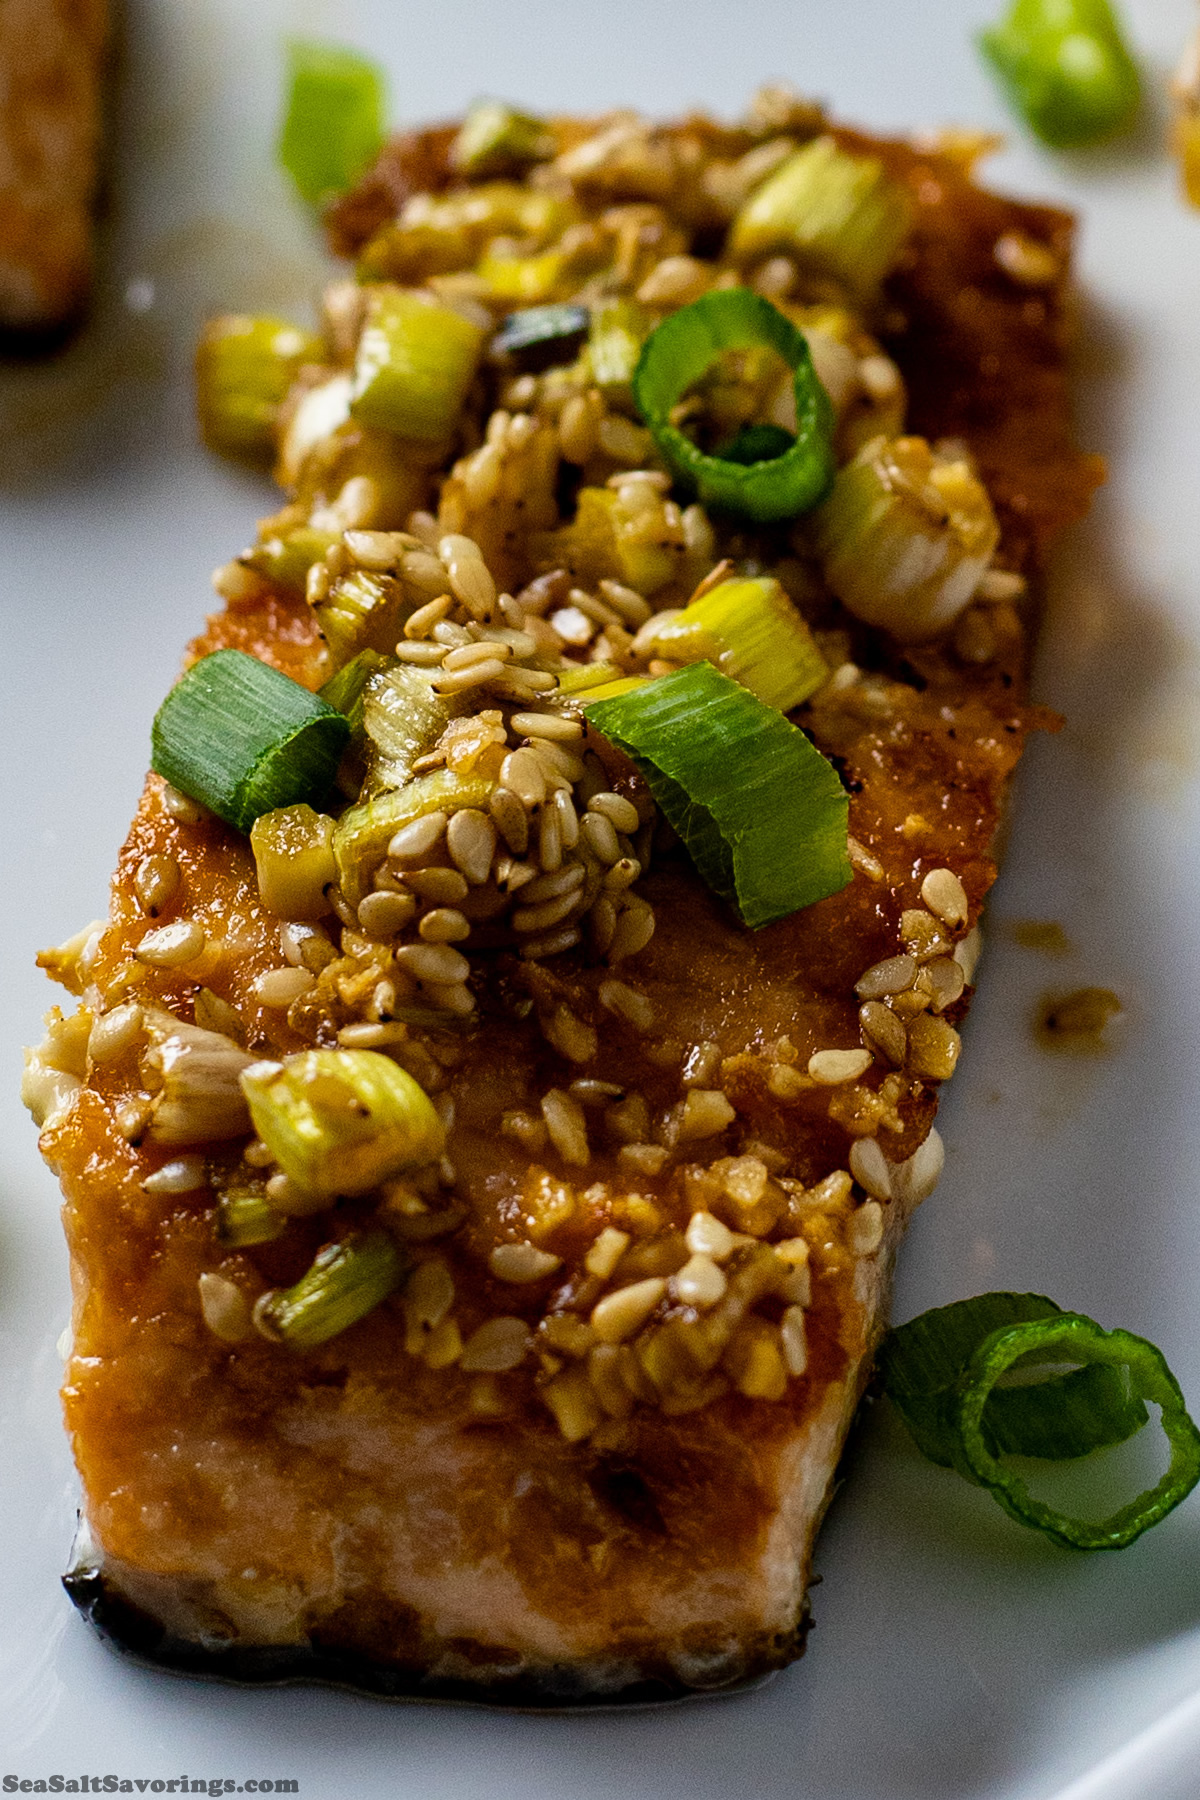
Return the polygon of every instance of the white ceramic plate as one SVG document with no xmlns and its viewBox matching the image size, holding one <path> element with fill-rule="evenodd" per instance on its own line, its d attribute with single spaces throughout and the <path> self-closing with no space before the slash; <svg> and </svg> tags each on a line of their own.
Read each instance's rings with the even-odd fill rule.
<svg viewBox="0 0 1200 1800">
<path fill-rule="evenodd" d="M 342 36 L 387 61 L 399 118 L 448 116 L 482 90 L 561 109 L 628 103 L 668 114 L 695 100 L 732 114 L 762 77 L 783 75 L 870 126 L 1006 122 L 969 39 L 993 8 L 981 0 L 610 0 L 442 0 L 437 7 L 326 0 L 133 0 L 128 8 L 106 289 L 94 326 L 61 361 L 39 372 L 0 371 L 0 509 L 5 827 L 3 1081 L 0 1085 L 0 1517 L 0 1779 L 118 1775 L 132 1781 L 295 1779 L 305 1800 L 608 1800 L 608 1796 L 869 1800 L 1185 1800 L 1200 1779 L 1200 1503 L 1194 1500 L 1124 1555 L 1072 1556 L 1013 1526 L 981 1495 L 922 1461 L 883 1410 L 867 1423 L 819 1549 L 815 1632 L 803 1662 L 755 1694 L 630 1714 L 541 1718 L 379 1703 L 316 1689 L 244 1692 L 141 1671 L 106 1652 L 73 1614 L 58 1584 L 72 1531 L 72 1471 L 57 1417 L 55 1339 L 66 1317 L 67 1281 L 53 1186 L 15 1096 L 19 1049 L 55 996 L 32 967 L 33 953 L 104 910 L 106 880 L 142 780 L 151 715 L 209 598 L 208 571 L 245 542 L 267 491 L 197 449 L 190 417 L 189 348 L 199 317 L 217 306 L 304 311 L 321 266 L 311 232 L 270 162 L 282 32 Z M 1200 509 L 1196 504 L 1200 218 L 1180 206 L 1155 120 L 1134 146 L 1069 161 L 1016 139 L 991 170 L 1000 186 L 1079 207 L 1084 301 L 1079 406 L 1082 440 L 1111 458 L 1111 484 L 1060 559 L 1041 661 L 1039 695 L 1068 715 L 1062 735 L 1035 741 L 1019 781 L 1014 831 L 963 1068 L 942 1108 L 948 1173 L 905 1247 L 896 1316 L 988 1287 L 1031 1289 L 1154 1338 L 1200 1406 L 1197 1072 L 1200 1068 L 1200 775 Z M 1126 1004 L 1107 1057 L 1060 1059 L 1037 1049 L 1028 1023 L 1039 993 L 1088 983 L 1114 988 Z M 1126 0 L 1154 84 L 1194 23 L 1186 0 Z M 1074 948 L 1056 959 L 1019 946 L 1014 921 L 1056 920 Z"/>
</svg>

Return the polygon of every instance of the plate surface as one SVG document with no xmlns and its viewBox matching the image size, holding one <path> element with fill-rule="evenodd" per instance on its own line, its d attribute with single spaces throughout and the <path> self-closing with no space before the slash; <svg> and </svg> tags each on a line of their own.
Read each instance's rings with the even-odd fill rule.
<svg viewBox="0 0 1200 1800">
<path fill-rule="evenodd" d="M 969 37 L 994 8 L 977 0 L 689 0 L 534 0 L 416 5 L 326 0 L 130 0 L 103 296 L 85 337 L 52 367 L 0 371 L 0 590 L 4 598 L 3 1082 L 0 1086 L 0 1523 L 0 1777 L 107 1776 L 213 1792 L 293 1779 L 306 1800 L 608 1800 L 608 1796 L 776 1800 L 1180 1800 L 1195 1794 L 1200 1737 L 1200 1502 L 1194 1500 L 1124 1555 L 1071 1556 L 1014 1527 L 984 1497 L 922 1461 L 881 1407 L 862 1427 L 817 1556 L 816 1628 L 805 1660 L 769 1685 L 739 1697 L 634 1713 L 542 1718 L 380 1703 L 315 1689 L 247 1693 L 145 1672 L 108 1655 L 74 1616 L 58 1584 L 72 1532 L 73 1476 L 54 1398 L 68 1287 L 54 1188 L 15 1095 L 20 1050 L 54 996 L 32 966 L 33 953 L 104 910 L 107 877 L 140 788 L 151 716 L 206 605 L 209 569 L 245 543 L 268 492 L 197 449 L 190 417 L 189 344 L 206 310 L 268 307 L 305 316 L 322 264 L 311 230 L 270 163 L 282 33 L 340 36 L 388 63 L 398 120 L 452 115 L 481 90 L 564 110 L 627 103 L 665 114 L 696 102 L 733 114 L 761 79 L 781 75 L 876 129 L 956 122 L 1007 127 Z M 990 946 L 961 1071 L 942 1107 L 947 1176 L 915 1224 L 901 1265 L 896 1317 L 988 1287 L 1031 1289 L 1154 1338 L 1199 1407 L 1200 1111 L 1193 1102 L 1200 1061 L 1200 861 L 1200 510 L 1195 499 L 1200 373 L 1200 217 L 1181 206 L 1155 115 L 1132 145 L 1067 161 L 1015 140 L 991 165 L 991 180 L 1010 191 L 1063 200 L 1081 211 L 1080 437 L 1110 459 L 1110 485 L 1058 559 L 1037 692 L 1068 717 L 1062 734 L 1034 742 L 1020 778 L 1008 864 L 991 906 Z M 1038 1048 L 1029 1023 L 1042 993 L 1088 984 L 1113 988 L 1124 1003 L 1107 1055 L 1062 1058 Z M 1185 0 L 1126 0 L 1154 90 L 1194 22 Z M 1029 921 L 1055 921 L 1070 945 L 1055 956 L 1030 947 Z"/>
</svg>

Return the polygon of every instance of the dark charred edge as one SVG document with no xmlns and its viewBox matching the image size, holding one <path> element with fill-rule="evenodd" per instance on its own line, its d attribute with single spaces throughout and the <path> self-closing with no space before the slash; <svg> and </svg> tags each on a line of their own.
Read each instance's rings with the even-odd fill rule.
<svg viewBox="0 0 1200 1800">
<path fill-rule="evenodd" d="M 179 1638 L 146 1612 L 127 1601 L 98 1567 L 84 1564 L 67 1572 L 61 1581 L 72 1602 L 106 1644 L 141 1665 L 188 1676 L 246 1686 L 324 1685 L 392 1700 L 417 1700 L 529 1711 L 623 1709 L 697 1698 L 730 1696 L 756 1687 L 803 1654 L 812 1621 L 808 1595 L 795 1632 L 762 1645 L 751 1669 L 732 1682 L 712 1687 L 689 1686 L 665 1665 L 617 1692 L 589 1691 L 587 1666 L 560 1664 L 506 1679 L 493 1677 L 486 1685 L 462 1679 L 431 1677 L 415 1669 L 385 1663 L 351 1651 L 317 1645 L 229 1645 L 220 1649 Z"/>
</svg>

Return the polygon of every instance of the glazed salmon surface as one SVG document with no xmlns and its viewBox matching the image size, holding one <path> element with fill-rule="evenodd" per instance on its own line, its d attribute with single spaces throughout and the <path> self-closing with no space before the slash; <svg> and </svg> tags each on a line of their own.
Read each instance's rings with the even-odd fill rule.
<svg viewBox="0 0 1200 1800">
<path fill-rule="evenodd" d="M 298 1280 L 320 1246 L 369 1218 L 378 1198 L 347 1199 L 250 1250 L 224 1249 L 214 1234 L 215 1197 L 246 1141 L 205 1145 L 210 1186 L 171 1196 L 141 1185 L 180 1152 L 128 1126 L 145 1087 L 138 1045 L 85 1070 L 72 1102 L 46 1125 L 42 1150 L 62 1179 L 77 1304 L 63 1402 L 83 1485 L 101 1623 L 145 1656 L 247 1676 L 326 1675 L 399 1691 L 545 1701 L 716 1688 L 786 1663 L 803 1648 L 813 1538 L 885 1318 L 891 1259 L 923 1185 L 915 1173 L 936 1112 L 939 1075 L 877 1057 L 855 1081 L 828 1086 L 805 1074 L 815 1052 L 859 1047 L 862 972 L 903 950 L 930 871 L 956 873 L 970 912 L 942 928 L 945 955 L 969 939 L 995 875 L 993 841 L 1026 733 L 1056 722 L 1027 703 L 1029 608 L 1003 600 L 989 608 L 987 655 L 944 639 L 905 648 L 842 618 L 869 689 L 843 701 L 823 691 L 794 716 L 835 763 L 849 792 L 855 875 L 843 891 L 756 933 L 743 928 L 677 848 L 657 855 L 639 890 L 655 912 L 654 937 L 615 972 L 647 1005 L 644 1018 L 624 1017 L 600 998 L 614 971 L 581 948 L 529 961 L 502 942 L 473 960 L 475 1011 L 466 1029 L 410 1030 L 406 1063 L 444 1108 L 457 1230 L 410 1250 L 448 1266 L 461 1339 L 495 1316 L 526 1318 L 540 1348 L 516 1370 L 485 1378 L 413 1352 L 403 1287 L 343 1334 L 301 1355 L 253 1334 L 228 1344 L 206 1326 L 197 1298 L 199 1277 L 217 1272 L 251 1296 Z M 842 145 L 883 157 L 914 198 L 914 234 L 890 282 L 880 337 L 908 385 L 908 430 L 968 442 L 1002 525 L 1000 565 L 1035 579 L 1055 533 L 1083 512 L 1099 468 L 1071 444 L 1065 371 L 1068 217 L 983 192 L 955 155 L 841 134 Z M 602 1288 L 584 1260 L 606 1226 L 626 1233 L 622 1280 L 672 1273 L 695 1211 L 722 1213 L 724 1168 L 735 1157 L 764 1170 L 765 1242 L 803 1236 L 808 1246 L 807 1365 L 777 1397 L 756 1397 L 723 1377 L 568 1435 L 543 1393 L 573 1363 L 545 1334 L 547 1319 L 586 1316 Z M 189 1022 L 201 989 L 233 1008 L 245 1048 L 266 1058 L 337 1041 L 343 1014 L 263 1006 L 254 983 L 280 964 L 279 920 L 262 905 L 248 841 L 210 816 L 181 820 L 152 775 L 119 860 L 109 922 L 83 970 L 64 968 L 87 1007 L 135 999 Z M 637 1167 L 589 1111 L 587 1166 L 569 1163 L 537 1124 L 541 1097 L 583 1077 L 644 1098 L 648 1121 L 671 1119 L 691 1088 L 726 1096 L 730 1122 L 704 1141 L 679 1140 Z M 329 674 L 325 645 L 306 600 L 262 583 L 230 599 L 190 655 L 234 645 L 314 688 Z M 344 248 L 353 249 L 396 207 L 404 145 L 339 216 Z M 202 960 L 175 969 L 146 967 L 133 954 L 146 931 L 182 918 L 204 927 Z M 1060 259 L 1054 283 L 1023 287 L 996 260 L 1003 234 L 1032 236 Z M 810 1200 L 866 1140 L 882 1148 L 891 1196 L 845 1178 L 823 1210 Z M 539 1279 L 516 1285 L 491 1271 L 494 1247 L 528 1239 L 558 1261 Z M 149 920 L 134 881 L 149 856 L 174 857 L 182 879 L 162 911 Z M 429 134 L 418 186 L 444 179 L 445 142 Z M 562 1017 L 583 1027 L 585 1056 L 562 1050 Z M 635 771 L 616 769 L 614 787 L 637 798 Z M 970 987 L 941 1016 L 960 1027 Z"/>
</svg>

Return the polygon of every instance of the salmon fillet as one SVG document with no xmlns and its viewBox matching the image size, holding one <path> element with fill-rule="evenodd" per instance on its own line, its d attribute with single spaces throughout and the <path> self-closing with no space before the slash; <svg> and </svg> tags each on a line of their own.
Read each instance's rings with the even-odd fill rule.
<svg viewBox="0 0 1200 1800">
<path fill-rule="evenodd" d="M 351 1041 L 384 965 L 342 934 L 341 988 L 268 1006 L 260 979 L 280 967 L 280 920 L 263 906 L 248 842 L 150 777 L 121 856 L 108 921 L 44 961 L 82 1000 L 74 1019 L 56 1018 L 27 1080 L 46 1158 L 62 1180 L 76 1300 L 63 1403 L 84 1490 L 85 1543 L 67 1585 L 77 1603 L 118 1646 L 165 1666 L 253 1681 L 326 1678 L 375 1691 L 538 1705 L 651 1698 L 724 1688 L 787 1664 L 804 1649 L 813 1542 L 886 1317 L 891 1263 L 911 1212 L 938 1179 L 937 1088 L 953 1069 L 1008 782 L 1028 730 L 1055 722 L 1027 701 L 1030 607 L 1018 598 L 1060 528 L 1083 513 L 1100 469 L 1071 442 L 1065 362 L 1069 217 L 982 191 L 958 154 L 845 134 L 843 146 L 880 157 L 913 197 L 914 231 L 890 282 L 878 336 L 909 390 L 908 430 L 967 441 L 1001 522 L 999 595 L 951 637 L 901 647 L 820 597 L 815 614 L 855 674 L 825 687 L 796 715 L 849 789 L 855 877 L 841 892 L 755 933 L 744 929 L 677 850 L 656 854 L 639 887 L 656 920 L 653 938 L 614 970 L 583 946 L 531 960 L 485 937 L 469 980 L 475 1009 L 468 1030 L 403 1030 L 388 1040 L 450 1122 L 442 1184 L 400 1220 L 410 1253 L 449 1276 L 450 1312 L 422 1315 L 403 1287 L 345 1332 L 301 1356 L 250 1332 L 224 1342 L 204 1320 L 197 1285 L 215 1272 L 248 1297 L 298 1280 L 332 1232 L 378 1216 L 379 1195 L 339 1200 L 336 1216 L 293 1217 L 276 1241 L 233 1250 L 214 1237 L 217 1197 L 241 1170 L 248 1136 L 191 1146 L 206 1161 L 199 1190 L 154 1183 L 180 1149 L 154 1140 L 144 1055 L 147 1018 L 203 1023 L 264 1057 Z M 240 647 L 313 688 L 328 675 L 328 648 L 306 599 L 243 573 L 189 655 Z M 343 251 L 357 252 L 413 194 L 446 188 L 448 131 L 400 141 L 333 220 Z M 888 1006 L 902 1030 L 895 1058 L 864 1030 L 860 977 L 916 949 L 960 971 L 940 1013 Z M 614 1401 L 588 1320 L 609 1283 L 658 1282 L 657 1309 L 629 1343 L 643 1370 Z M 697 1215 L 732 1231 L 718 1298 L 702 1316 L 667 1285 L 688 1260 Z M 525 1321 L 533 1348 L 510 1370 L 463 1368 L 462 1346 L 495 1317 Z M 713 228 L 648 198 L 627 163 L 594 207 L 662 205 L 679 241 L 696 250 Z M 197 922 L 205 948 L 175 967 L 138 961 L 148 928 Z M 740 157 L 762 139 L 691 119 L 652 140 Z M 1031 288 L 1004 272 L 994 247 L 1008 233 L 1044 246 L 1057 273 Z M 714 552 L 780 567 L 786 544 L 719 527 Z M 873 1054 L 854 1080 L 816 1080 L 810 1058 L 866 1041 Z M 540 579 L 533 540 L 511 538 L 494 551 L 513 587 Z M 461 530 L 462 466 L 432 490 L 443 529 Z M 806 1355 L 779 1363 L 780 1314 L 802 1308 Z M 929 911 L 934 870 L 958 876 L 967 911 Z M 550 1092 L 572 1096 L 585 1154 L 541 1103 Z M 686 1361 L 696 1318 L 725 1334 L 708 1364 Z M 506 1279 L 497 1248 L 535 1246 L 532 1279 Z M 560 147 L 587 142 L 596 125 L 558 121 Z M 603 1232 L 619 1258 L 605 1274 L 594 1256 Z M 629 769 L 613 785 L 638 798 Z"/>
<path fill-rule="evenodd" d="M 93 228 L 101 137 L 108 22 L 107 0 L 4 0 L 0 7 L 0 330 L 12 337 L 46 333 L 74 321 L 86 306 L 91 285 Z"/>
</svg>

